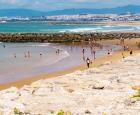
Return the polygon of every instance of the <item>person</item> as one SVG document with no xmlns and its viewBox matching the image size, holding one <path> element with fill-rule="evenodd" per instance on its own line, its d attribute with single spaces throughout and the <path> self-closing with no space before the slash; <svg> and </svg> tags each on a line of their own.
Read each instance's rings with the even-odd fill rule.
<svg viewBox="0 0 140 115">
<path fill-rule="evenodd" d="M 110 55 L 112 55 L 113 51 L 111 47 L 110 51 Z"/>
<path fill-rule="evenodd" d="M 28 58 L 30 58 L 30 52 L 28 50 Z"/>
<path fill-rule="evenodd" d="M 132 49 L 131 51 L 130 49 L 130 55 L 134 54 L 133 53 Z"/>
<path fill-rule="evenodd" d="M 60 49 L 57 49 L 58 55 L 60 53 Z"/>
<path fill-rule="evenodd" d="M 4 49 L 6 46 L 4 43 L 3 45 Z"/>
<path fill-rule="evenodd" d="M 56 54 L 58 54 L 57 50 L 56 49 Z"/>
<path fill-rule="evenodd" d="M 121 37 L 120 41 L 120 45 L 124 45 L 124 38 Z"/>
<path fill-rule="evenodd" d="M 93 49 L 94 59 L 96 59 L 96 52 L 95 48 Z"/>
<path fill-rule="evenodd" d="M 85 52 L 85 49 L 82 50 L 83 56 Z"/>
<path fill-rule="evenodd" d="M 110 55 L 110 51 L 108 49 L 108 55 Z"/>
<path fill-rule="evenodd" d="M 90 65 L 90 59 L 88 58 L 86 60 L 87 66 L 89 69 Z"/>
<path fill-rule="evenodd" d="M 25 52 L 24 51 L 24 56 L 26 59 L 27 56 Z"/>
<path fill-rule="evenodd" d="M 16 58 L 16 53 L 14 53 L 14 58 Z"/>
<path fill-rule="evenodd" d="M 42 53 L 40 53 L 40 59 L 42 57 Z"/>
<path fill-rule="evenodd" d="M 122 53 L 123 60 L 125 58 L 124 54 Z"/>
<path fill-rule="evenodd" d="M 125 52 L 126 50 L 126 46 L 124 44 L 123 48 Z"/>
</svg>

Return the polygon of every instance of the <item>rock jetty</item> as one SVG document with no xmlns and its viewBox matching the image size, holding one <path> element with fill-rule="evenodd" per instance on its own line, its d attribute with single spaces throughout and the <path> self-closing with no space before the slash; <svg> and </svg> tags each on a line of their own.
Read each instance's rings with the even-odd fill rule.
<svg viewBox="0 0 140 115">
<path fill-rule="evenodd" d="M 90 39 L 100 39 L 98 40 L 105 39 L 120 39 L 121 37 L 126 38 L 140 38 L 140 34 L 139 32 L 133 33 L 128 32 L 124 33 L 118 32 L 119 33 L 115 32 L 104 32 L 100 33 L 0 33 L 0 42 L 48 42 L 52 43 L 52 42 L 56 43 L 67 42 L 73 42 L 88 41 Z"/>
</svg>

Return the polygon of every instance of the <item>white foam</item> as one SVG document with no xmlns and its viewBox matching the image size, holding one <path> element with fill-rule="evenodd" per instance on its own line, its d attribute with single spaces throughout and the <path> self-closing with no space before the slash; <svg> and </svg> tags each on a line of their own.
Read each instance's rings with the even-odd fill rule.
<svg viewBox="0 0 140 115">
<path fill-rule="evenodd" d="M 140 30 L 140 26 L 135 26 L 135 29 Z"/>
<path fill-rule="evenodd" d="M 118 26 L 107 25 L 103 26 L 90 28 L 81 28 L 69 29 L 65 29 L 58 31 L 63 33 L 64 32 L 72 32 L 76 33 L 81 32 L 98 32 L 96 31 L 101 32 L 105 32 L 118 31 L 133 31 L 137 29 L 138 30 L 140 30 L 140 27 L 138 26 L 133 26 L 130 28 L 126 27 L 126 29 L 124 25 L 124 28 L 114 28 L 116 27 L 120 27 Z"/>
<path fill-rule="evenodd" d="M 107 25 L 103 27 L 109 28 L 114 27 L 116 26 L 111 25 Z"/>
<path fill-rule="evenodd" d="M 28 46 L 37 47 L 46 47 L 50 45 L 50 43 L 46 43 L 44 44 L 34 45 L 30 45 Z"/>
<path fill-rule="evenodd" d="M 102 30 L 102 28 L 101 27 L 98 27 L 94 28 L 82 28 L 70 29 L 62 30 L 58 32 L 77 32 L 75 33 L 80 32 L 96 32 L 98 30 Z"/>
<path fill-rule="evenodd" d="M 30 43 L 22 46 L 27 47 L 46 47 L 50 45 L 50 43 L 39 43 L 41 44 L 37 43 L 31 44 Z M 20 46 L 21 48 L 21 45 Z"/>
</svg>

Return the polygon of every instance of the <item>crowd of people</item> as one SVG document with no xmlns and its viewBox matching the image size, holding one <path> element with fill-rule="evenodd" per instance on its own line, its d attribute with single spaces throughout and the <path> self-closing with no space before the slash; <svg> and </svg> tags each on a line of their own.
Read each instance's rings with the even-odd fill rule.
<svg viewBox="0 0 140 115">
<path fill-rule="evenodd" d="M 127 43 L 126 45 L 125 38 L 121 37 L 120 40 L 120 41 L 119 45 L 122 46 L 123 50 L 122 54 L 122 58 L 125 58 L 125 54 L 124 53 L 125 51 L 129 52 L 130 56 L 133 55 L 133 49 L 131 48 L 130 47 Z M 88 44 L 90 48 L 92 56 L 93 54 L 94 59 L 96 59 L 96 41 L 94 39 L 92 40 L 89 39 L 89 43 Z M 85 50 L 83 47 L 82 52 L 83 56 L 83 60 L 85 61 L 88 68 L 90 67 L 90 65 L 92 62 L 90 58 L 85 56 Z M 107 55 L 112 55 L 113 51 L 112 47 L 111 49 L 107 49 Z M 136 47 L 140 48 L 140 42 L 136 42 Z"/>
</svg>

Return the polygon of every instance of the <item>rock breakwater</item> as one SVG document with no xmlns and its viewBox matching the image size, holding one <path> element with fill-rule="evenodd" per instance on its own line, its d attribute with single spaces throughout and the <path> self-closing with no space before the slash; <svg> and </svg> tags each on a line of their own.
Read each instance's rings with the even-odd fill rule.
<svg viewBox="0 0 140 115">
<path fill-rule="evenodd" d="M 88 41 L 90 39 L 99 39 L 97 40 L 106 39 L 120 39 L 121 37 L 126 38 L 140 38 L 140 33 L 138 32 L 134 33 L 128 32 L 124 33 L 118 32 L 104 32 L 100 33 L 0 33 L 0 42 L 48 42 L 53 43 L 51 42 L 58 43 L 67 42 L 71 42 L 75 41 L 73 42 Z"/>
</svg>

